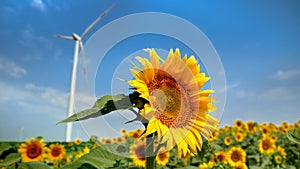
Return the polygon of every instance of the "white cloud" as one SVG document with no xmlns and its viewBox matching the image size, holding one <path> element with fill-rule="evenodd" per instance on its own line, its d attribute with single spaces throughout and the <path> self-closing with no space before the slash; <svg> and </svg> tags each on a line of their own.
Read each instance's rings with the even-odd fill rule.
<svg viewBox="0 0 300 169">
<path fill-rule="evenodd" d="M 220 92 L 224 93 L 226 91 L 227 92 L 231 91 L 239 86 L 241 84 L 238 82 L 236 82 L 232 84 L 226 84 L 226 86 L 220 87 L 219 86 L 219 90 L 216 90 L 216 92 Z"/>
<path fill-rule="evenodd" d="M 0 103 L 1 111 L 4 116 L 0 120 L 1 127 L 0 132 L 4 134 L 0 136 L 0 140 L 17 140 L 22 139 L 15 133 L 18 133 L 20 128 L 21 127 L 25 128 L 24 133 L 22 137 L 28 139 L 40 135 L 48 139 L 56 141 L 63 139 L 64 125 L 54 125 L 59 121 L 66 118 L 68 96 L 68 92 L 61 91 L 51 87 L 38 86 L 34 84 L 19 85 L 15 84 L 9 84 L 4 82 L 0 82 L 1 93 L 0 98 Z M 75 123 L 73 126 L 73 136 L 80 134 L 80 138 L 86 138 L 86 136 L 81 128 L 79 123 Z M 18 119 L 16 124 L 14 119 Z"/>
<path fill-rule="evenodd" d="M 282 80 L 286 80 L 291 79 L 295 77 L 300 76 L 300 70 L 298 69 L 294 69 L 296 70 L 281 71 L 277 71 L 277 73 L 272 77 L 275 79 Z"/>
<path fill-rule="evenodd" d="M 64 118 L 65 116 L 67 100 L 68 93 L 62 92 L 52 88 L 44 87 L 39 87 L 32 84 L 28 84 L 24 86 L 19 86 L 5 83 L 1 82 L 0 87 L 2 89 L 0 97 L 0 104 L 2 108 L 4 107 L 7 109 L 13 109 L 20 110 L 15 113 L 19 113 L 48 114 L 60 119 Z"/>
<path fill-rule="evenodd" d="M 27 73 L 26 69 L 23 68 L 18 65 L 13 61 L 7 59 L 3 57 L 0 57 L 0 72 L 2 72 L 6 73 L 11 76 L 15 77 L 19 77 L 26 74 Z"/>
<path fill-rule="evenodd" d="M 255 96 L 255 93 L 249 91 L 243 90 L 237 90 L 235 94 L 236 94 L 237 97 L 251 97 Z"/>
<path fill-rule="evenodd" d="M 41 0 L 32 0 L 31 3 L 31 7 L 35 8 L 43 12 L 47 11 L 46 10 L 46 7 L 43 1 Z"/>
<path fill-rule="evenodd" d="M 293 86 L 291 87 L 277 87 L 271 88 L 261 93 L 259 96 L 260 99 L 269 100 L 288 100 L 299 99 L 300 97 L 300 86 Z"/>
<path fill-rule="evenodd" d="M 46 38 L 42 36 L 36 35 L 32 27 L 31 26 L 27 26 L 23 32 L 22 35 L 21 40 L 18 41 L 23 45 L 27 47 L 36 47 L 42 45 L 40 46 L 45 47 L 49 49 L 52 47 L 52 43 Z"/>
<path fill-rule="evenodd" d="M 61 120 L 65 118 L 67 110 L 68 99 L 70 94 L 67 92 L 60 91 L 54 88 L 41 86 L 38 86 L 34 84 L 27 84 L 23 86 L 12 85 L 0 82 L 1 93 L 0 98 L 0 105 L 5 106 L 8 104 L 12 104 L 11 108 L 18 108 L 23 111 L 35 113 L 43 113 L 50 114 L 57 118 Z M 95 100 L 93 97 L 88 96 L 83 93 L 76 93 L 76 104 L 75 108 L 78 108 L 77 104 L 82 106 L 85 105 L 85 108 L 90 108 L 94 104 Z"/>
</svg>

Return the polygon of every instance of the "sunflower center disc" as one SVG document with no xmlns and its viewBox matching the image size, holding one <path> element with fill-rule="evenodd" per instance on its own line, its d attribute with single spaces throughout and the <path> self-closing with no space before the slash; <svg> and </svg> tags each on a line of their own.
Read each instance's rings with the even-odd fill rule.
<svg viewBox="0 0 300 169">
<path fill-rule="evenodd" d="M 172 78 L 168 76 L 157 76 L 155 79 L 155 83 L 151 83 L 156 85 L 149 85 L 150 93 L 150 102 L 152 106 L 156 109 L 156 116 L 161 122 L 163 124 L 169 127 L 173 125 L 176 120 L 180 115 L 181 111 L 183 111 L 186 107 L 184 100 L 182 100 L 182 95 L 180 87 L 176 81 Z"/>
<path fill-rule="evenodd" d="M 34 145 L 30 146 L 29 145 L 27 152 L 27 156 L 32 159 L 36 158 L 37 157 L 41 154 L 41 149 L 38 147 Z"/>
<path fill-rule="evenodd" d="M 56 157 L 60 155 L 61 153 L 61 149 L 59 148 L 54 148 L 51 153 L 53 157 Z"/>
</svg>

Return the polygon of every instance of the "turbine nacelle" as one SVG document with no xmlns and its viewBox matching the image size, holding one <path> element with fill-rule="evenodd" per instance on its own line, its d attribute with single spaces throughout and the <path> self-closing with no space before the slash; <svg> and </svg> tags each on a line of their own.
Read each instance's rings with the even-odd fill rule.
<svg viewBox="0 0 300 169">
<path fill-rule="evenodd" d="M 81 37 L 75 33 L 72 33 L 72 35 L 73 39 L 77 41 L 77 40 L 80 41 L 81 41 Z"/>
</svg>

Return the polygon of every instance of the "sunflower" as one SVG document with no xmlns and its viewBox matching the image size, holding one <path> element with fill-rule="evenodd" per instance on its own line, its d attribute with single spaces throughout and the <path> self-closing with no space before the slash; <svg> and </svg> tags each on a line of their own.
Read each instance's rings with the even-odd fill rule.
<svg viewBox="0 0 300 169">
<path fill-rule="evenodd" d="M 244 163 L 240 163 L 238 164 L 233 168 L 236 169 L 248 169 L 247 165 Z"/>
<path fill-rule="evenodd" d="M 145 153 L 146 145 L 145 141 L 139 141 L 138 143 L 134 144 L 133 143 L 130 147 L 130 153 L 129 155 L 131 159 L 132 159 L 134 164 L 139 167 L 145 167 L 146 163 L 146 158 Z"/>
<path fill-rule="evenodd" d="M 282 124 L 281 125 L 284 130 L 288 130 L 289 129 L 289 125 L 288 122 L 282 122 Z"/>
<path fill-rule="evenodd" d="M 297 122 L 298 126 L 299 128 L 300 126 L 300 120 L 299 118 Z"/>
<path fill-rule="evenodd" d="M 121 132 L 121 133 L 123 136 L 127 135 L 127 133 L 126 129 L 122 129 Z"/>
<path fill-rule="evenodd" d="M 275 142 L 277 141 L 277 136 L 274 134 L 269 137 Z"/>
<path fill-rule="evenodd" d="M 46 149 L 45 144 L 43 140 L 44 139 L 31 139 L 29 140 L 28 140 L 19 147 L 18 152 L 19 153 L 21 154 L 22 158 L 22 162 L 40 161 L 41 162 L 43 161 L 45 156 L 46 156 Z"/>
<path fill-rule="evenodd" d="M 156 160 L 157 164 L 164 166 L 168 163 L 170 155 L 170 152 L 168 151 L 164 151 L 160 150 L 162 151 L 158 153 L 156 157 Z"/>
<path fill-rule="evenodd" d="M 144 136 L 147 136 L 153 133 L 156 133 L 157 137 L 161 139 L 161 143 L 166 143 L 167 148 L 171 148 L 177 144 L 178 150 L 184 156 L 189 153 L 197 154 L 198 150 L 202 148 L 202 139 L 201 135 L 207 140 L 217 128 L 219 121 L 207 113 L 215 110 L 217 108 L 211 103 L 215 100 L 210 96 L 213 90 L 200 90 L 203 86 L 210 78 L 206 77 L 205 73 L 200 73 L 200 67 L 193 55 L 188 58 L 186 54 L 182 59 L 178 48 L 175 52 L 171 49 L 167 58 L 165 61 L 159 57 L 154 49 L 149 50 L 150 62 L 147 58 L 136 57 L 143 67 L 143 68 L 137 66 L 133 69 L 131 71 L 135 79 L 127 82 L 135 88 L 136 92 L 140 93 L 140 97 L 148 101 L 141 110 L 141 115 L 149 121 Z"/>
<path fill-rule="evenodd" d="M 251 121 L 248 121 L 246 124 L 246 130 L 249 134 L 250 133 L 256 132 L 257 128 L 255 123 Z"/>
<path fill-rule="evenodd" d="M 217 162 L 221 162 L 226 164 L 227 163 L 226 159 L 227 161 L 226 153 L 223 151 L 222 151 L 215 153 L 215 154 L 212 160 L 217 163 Z"/>
<path fill-rule="evenodd" d="M 91 150 L 87 147 L 86 147 L 82 150 L 84 151 L 78 151 L 75 156 L 75 160 L 77 160 L 86 154 L 88 154 L 90 151 Z"/>
<path fill-rule="evenodd" d="M 207 162 L 209 163 L 203 163 L 199 165 L 199 169 L 209 169 L 214 167 L 215 163 L 211 161 Z"/>
<path fill-rule="evenodd" d="M 241 130 L 243 128 L 244 124 L 244 122 L 243 121 L 238 119 L 238 120 L 235 121 L 234 126 L 236 129 Z"/>
<path fill-rule="evenodd" d="M 230 165 L 234 167 L 236 167 L 241 163 L 245 163 L 246 161 L 246 153 L 242 148 L 238 147 L 233 147 L 228 151 L 227 156 L 227 160 Z"/>
<path fill-rule="evenodd" d="M 233 136 L 235 136 L 235 140 L 238 142 L 242 142 L 244 138 L 244 135 L 240 132 L 237 133 Z"/>
<path fill-rule="evenodd" d="M 138 138 L 143 134 L 144 130 L 142 129 L 135 129 L 137 130 L 128 132 L 128 135 L 129 137 Z"/>
<path fill-rule="evenodd" d="M 259 145 L 258 145 L 260 153 L 264 154 L 273 153 L 276 147 L 275 148 L 275 143 L 271 138 L 267 137 L 264 137 L 266 138 L 262 138 L 259 142 Z"/>
<path fill-rule="evenodd" d="M 281 153 L 277 152 L 272 155 L 272 159 L 276 165 L 282 165 L 284 162 L 284 157 Z"/>
<path fill-rule="evenodd" d="M 80 145 L 81 144 L 81 140 L 79 139 L 75 139 L 74 143 L 77 145 Z"/>
<path fill-rule="evenodd" d="M 215 130 L 212 134 L 212 136 L 207 140 L 210 142 L 211 142 L 217 139 L 219 135 L 219 134 L 218 130 Z"/>
<path fill-rule="evenodd" d="M 285 151 L 285 149 L 280 146 L 279 145 L 276 149 L 276 152 L 278 152 L 284 157 L 288 156 L 287 155 Z"/>
<path fill-rule="evenodd" d="M 56 161 L 62 160 L 66 152 L 65 147 L 63 145 L 59 144 L 51 144 L 48 150 L 48 159 L 53 162 L 58 162 Z"/>
<path fill-rule="evenodd" d="M 227 136 L 227 137 L 224 138 L 224 143 L 227 147 L 228 146 L 232 144 L 232 142 L 231 138 Z"/>
<path fill-rule="evenodd" d="M 271 133 L 271 129 L 267 126 L 262 126 L 261 131 L 261 132 L 263 136 L 267 136 Z"/>
<path fill-rule="evenodd" d="M 113 141 L 111 139 L 107 138 L 102 138 L 100 142 L 103 144 L 112 144 Z"/>
</svg>

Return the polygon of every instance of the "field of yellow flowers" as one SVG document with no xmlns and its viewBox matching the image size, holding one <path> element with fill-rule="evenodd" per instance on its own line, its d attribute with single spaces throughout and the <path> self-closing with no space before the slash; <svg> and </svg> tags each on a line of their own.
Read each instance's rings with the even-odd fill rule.
<svg viewBox="0 0 300 169">
<path fill-rule="evenodd" d="M 271 123 L 267 123 L 259 124 L 255 122 L 244 122 L 240 120 L 236 120 L 233 126 L 225 126 L 214 132 L 213 137 L 203 144 L 202 151 L 196 156 L 179 157 L 176 148 L 159 153 L 156 157 L 156 168 L 166 169 L 171 168 L 187 168 L 191 169 L 195 168 L 206 169 L 272 169 L 279 168 L 296 169 L 300 168 L 300 145 L 288 139 L 286 132 L 291 132 L 298 136 L 300 135 L 300 118 L 296 123 L 292 124 L 285 122 L 278 126 Z M 122 136 L 112 139 L 104 138 L 100 140 L 96 136 L 91 137 L 89 141 L 84 142 L 79 139 L 77 139 L 72 142 L 44 142 L 42 137 L 33 138 L 22 143 L 18 142 L 0 142 L 0 168 L 14 169 L 45 168 L 118 168 L 126 168 L 135 169 L 145 167 L 145 151 L 146 145 L 144 139 L 137 139 L 143 133 L 143 129 L 136 130 L 127 132 L 125 129 L 121 131 Z M 121 153 L 129 155 L 122 157 Z"/>
</svg>

